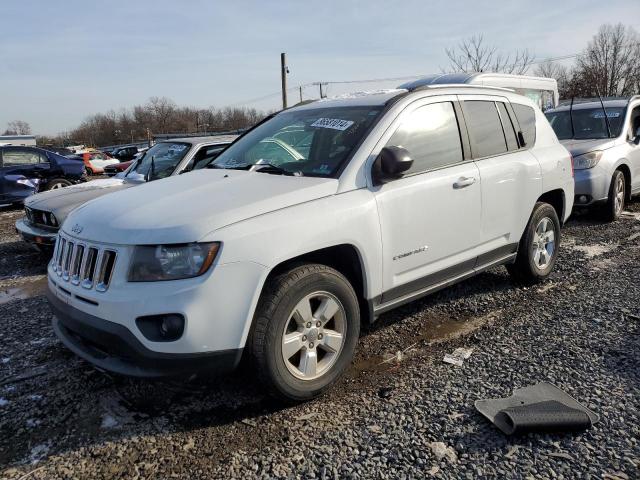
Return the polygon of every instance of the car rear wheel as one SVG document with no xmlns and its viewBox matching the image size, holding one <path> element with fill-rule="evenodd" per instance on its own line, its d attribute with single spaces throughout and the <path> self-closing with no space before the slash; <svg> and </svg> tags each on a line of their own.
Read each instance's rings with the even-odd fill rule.
<svg viewBox="0 0 640 480">
<path fill-rule="evenodd" d="M 309 400 L 320 395 L 337 382 L 352 360 L 359 335 L 360 325 L 359 305 L 355 292 L 346 278 L 337 271 L 327 266 L 316 264 L 303 264 L 273 278 L 266 286 L 256 311 L 255 326 L 251 342 L 251 348 L 258 376 L 264 385 L 276 396 L 284 400 L 296 402 Z"/>
<path fill-rule="evenodd" d="M 71 182 L 65 179 L 59 178 L 55 178 L 46 183 L 46 190 L 50 190 L 62 188 L 69 186 L 73 185 L 72 184 Z"/>
<path fill-rule="evenodd" d="M 626 182 L 623 174 L 620 170 L 616 170 L 612 178 L 609 191 L 607 203 L 604 207 L 604 217 L 606 221 L 615 221 L 619 218 L 625 207 L 626 191 Z"/>
<path fill-rule="evenodd" d="M 547 203 L 537 202 L 520 242 L 515 263 L 507 266 L 509 273 L 518 280 L 527 283 L 535 283 L 543 281 L 551 274 L 557 258 L 560 241 L 560 223 L 555 209 Z"/>
</svg>

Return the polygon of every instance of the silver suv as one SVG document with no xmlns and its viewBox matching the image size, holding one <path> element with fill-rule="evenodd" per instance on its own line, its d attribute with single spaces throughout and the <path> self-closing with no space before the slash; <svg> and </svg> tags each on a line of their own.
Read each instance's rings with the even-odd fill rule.
<svg viewBox="0 0 640 480">
<path fill-rule="evenodd" d="M 575 207 L 601 206 L 607 220 L 615 221 L 623 211 L 625 203 L 634 195 L 640 194 L 640 95 L 625 99 L 587 101 L 559 107 L 545 113 L 561 143 L 572 153 L 575 172 Z"/>
</svg>

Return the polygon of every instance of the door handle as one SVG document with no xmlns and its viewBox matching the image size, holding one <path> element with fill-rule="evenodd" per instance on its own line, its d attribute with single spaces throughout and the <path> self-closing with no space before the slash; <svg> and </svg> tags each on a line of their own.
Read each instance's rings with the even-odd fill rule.
<svg viewBox="0 0 640 480">
<path fill-rule="evenodd" d="M 477 178 L 473 177 L 460 177 L 453 185 L 454 190 L 455 189 L 461 189 L 469 186 L 475 183 Z"/>
</svg>

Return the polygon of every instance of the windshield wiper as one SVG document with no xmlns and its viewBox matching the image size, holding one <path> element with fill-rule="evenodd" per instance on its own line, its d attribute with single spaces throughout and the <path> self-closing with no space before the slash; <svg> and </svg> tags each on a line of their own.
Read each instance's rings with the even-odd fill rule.
<svg viewBox="0 0 640 480">
<path fill-rule="evenodd" d="M 152 179 L 155 174 L 155 159 L 153 155 L 151 157 L 151 162 L 150 167 L 147 173 L 147 175 L 145 175 L 145 181 L 148 182 Z"/>
<path fill-rule="evenodd" d="M 262 167 L 255 170 L 257 172 L 261 172 L 278 174 L 290 176 L 303 176 L 302 172 L 292 172 L 275 165 L 268 163 L 251 163 L 247 164 L 233 166 L 224 166 L 212 164 L 208 165 L 207 168 L 219 168 L 223 169 L 244 170 L 248 170 L 252 167 Z"/>
</svg>

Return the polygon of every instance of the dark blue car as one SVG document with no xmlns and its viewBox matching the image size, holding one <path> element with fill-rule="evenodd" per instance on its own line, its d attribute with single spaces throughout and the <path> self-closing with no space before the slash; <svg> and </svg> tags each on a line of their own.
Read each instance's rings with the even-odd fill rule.
<svg viewBox="0 0 640 480">
<path fill-rule="evenodd" d="M 1 146 L 0 151 L 0 205 L 13 204 L 21 204 L 25 198 L 40 191 L 64 187 L 84 181 L 84 165 L 82 161 L 75 160 L 64 157 L 53 152 L 34 147 L 14 146 Z"/>
</svg>

